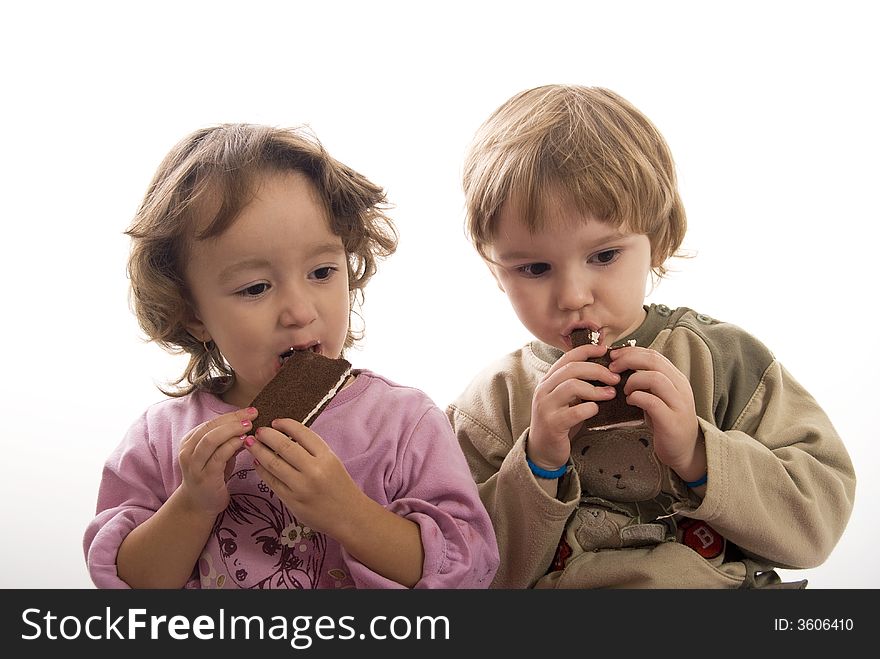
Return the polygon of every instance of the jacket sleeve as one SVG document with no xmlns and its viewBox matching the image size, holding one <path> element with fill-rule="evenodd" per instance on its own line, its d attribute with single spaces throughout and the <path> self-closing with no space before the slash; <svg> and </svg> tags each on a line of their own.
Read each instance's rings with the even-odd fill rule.
<svg viewBox="0 0 880 659">
<path fill-rule="evenodd" d="M 751 556 L 780 567 L 807 568 L 818 566 L 827 558 L 841 536 L 852 511 L 855 489 L 855 472 L 846 448 L 826 414 L 812 397 L 759 342 L 746 336 L 740 338 L 739 356 L 726 355 L 726 365 L 716 371 L 716 386 L 714 419 L 699 418 L 708 457 L 708 484 L 702 503 L 682 503 L 677 509 L 688 517 L 704 520 Z M 767 364 L 763 371 L 748 375 L 750 362 Z M 741 386 L 751 379 L 755 384 Z"/>
<path fill-rule="evenodd" d="M 423 573 L 415 588 L 449 589 L 454 588 L 488 588 L 498 567 L 498 551 L 491 522 L 443 412 L 432 405 L 421 417 L 407 438 L 403 438 L 399 447 L 400 462 L 395 485 L 396 490 L 385 508 L 418 524 L 424 551 Z M 368 569 L 343 549 L 343 556 L 358 588 L 392 588 L 401 586 Z"/>
<path fill-rule="evenodd" d="M 476 380 L 457 402 L 448 407 L 447 414 L 479 490 L 480 496 L 494 524 L 501 561 L 492 588 L 530 588 L 550 569 L 568 518 L 577 505 L 580 497 L 580 482 L 569 473 L 560 480 L 557 498 L 552 498 L 542 489 L 527 466 L 525 448 L 528 432 L 527 427 L 514 437 L 515 430 L 508 425 L 502 427 L 500 423 L 513 417 L 504 379 L 496 378 L 488 384 Z"/>
</svg>

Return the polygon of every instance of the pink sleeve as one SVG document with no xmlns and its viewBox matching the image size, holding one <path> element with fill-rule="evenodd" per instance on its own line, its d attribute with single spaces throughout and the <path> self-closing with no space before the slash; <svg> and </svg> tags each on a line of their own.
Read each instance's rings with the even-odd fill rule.
<svg viewBox="0 0 880 659">
<path fill-rule="evenodd" d="M 99 588 L 126 588 L 130 587 L 117 576 L 116 557 L 120 546 L 130 531 L 153 515 L 167 498 L 168 494 L 159 461 L 151 449 L 147 427 L 145 414 L 129 430 L 123 440 L 105 462 L 96 507 L 96 516 L 86 528 L 83 544 L 88 569 L 93 582 Z"/>
<path fill-rule="evenodd" d="M 424 552 L 423 575 L 414 588 L 488 588 L 498 567 L 499 555 L 491 521 L 479 497 L 478 491 L 446 417 L 438 408 L 432 406 L 420 419 L 409 436 L 401 439 L 397 489 L 397 495 L 386 508 L 419 524 Z M 371 571 L 343 551 L 346 561 L 357 586 L 361 588 L 392 588 L 401 586 Z"/>
</svg>

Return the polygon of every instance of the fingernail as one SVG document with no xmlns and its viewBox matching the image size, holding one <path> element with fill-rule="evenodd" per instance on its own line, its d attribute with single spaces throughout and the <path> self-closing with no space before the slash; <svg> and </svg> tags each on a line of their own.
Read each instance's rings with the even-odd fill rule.
<svg viewBox="0 0 880 659">
<path fill-rule="evenodd" d="M 251 425 L 251 421 L 249 420 L 243 420 L 242 419 L 241 424 L 244 427 L 248 427 Z"/>
<path fill-rule="evenodd" d="M 245 410 L 247 414 L 255 414 L 257 413 L 257 409 L 254 407 L 250 407 Z"/>
<path fill-rule="evenodd" d="M 255 442 L 254 438 L 249 436 L 247 436 L 244 440 L 245 445 L 249 447 L 253 446 Z"/>
</svg>

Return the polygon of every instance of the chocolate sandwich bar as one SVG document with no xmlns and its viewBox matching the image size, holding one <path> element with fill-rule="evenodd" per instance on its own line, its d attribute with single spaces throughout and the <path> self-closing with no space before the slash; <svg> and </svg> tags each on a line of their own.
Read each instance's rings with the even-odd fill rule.
<svg viewBox="0 0 880 659">
<path fill-rule="evenodd" d="M 629 377 L 634 372 L 629 370 L 619 374 L 621 379 L 615 387 L 616 395 L 613 399 L 605 401 L 596 401 L 598 405 L 598 414 L 584 422 L 584 429 L 610 426 L 644 420 L 643 412 L 640 408 L 628 405 L 624 391 L 624 387 Z M 585 328 L 571 333 L 572 347 L 577 347 L 587 344 L 599 344 L 599 333 Z M 588 360 L 600 364 L 607 368 L 611 362 L 609 354 L 611 349 L 625 347 L 621 345 L 610 349 L 600 357 Z M 609 386 L 603 382 L 595 381 L 591 383 L 597 386 Z"/>
<path fill-rule="evenodd" d="M 258 410 L 258 416 L 253 422 L 253 429 L 264 426 L 271 426 L 272 420 L 280 418 L 291 418 L 309 426 L 343 386 L 351 372 L 351 364 L 345 359 L 331 359 L 311 351 L 294 351 L 271 381 L 261 390 L 250 404 Z"/>
</svg>

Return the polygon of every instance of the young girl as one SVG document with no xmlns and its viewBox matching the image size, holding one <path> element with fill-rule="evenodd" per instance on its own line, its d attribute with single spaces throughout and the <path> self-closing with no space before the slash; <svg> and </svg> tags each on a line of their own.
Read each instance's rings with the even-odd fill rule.
<svg viewBox="0 0 880 659">
<path fill-rule="evenodd" d="M 167 349 L 187 351 L 190 361 L 169 399 L 148 408 L 105 463 L 95 518 L 85 532 L 84 549 L 91 576 L 97 587 L 169 588 L 488 587 L 499 559 L 491 524 L 445 416 L 422 392 L 393 383 L 367 370 L 353 371 L 353 377 L 309 428 L 287 418 L 252 433 L 257 410 L 246 406 L 280 368 L 281 355 L 291 348 L 312 350 L 335 359 L 356 340 L 349 318 L 380 258 L 396 250 L 396 230 L 381 209 L 385 201 L 383 190 L 328 155 L 316 140 L 303 132 L 252 125 L 225 125 L 196 131 L 175 146 L 162 163 L 127 234 L 133 239 L 129 265 L 134 310 L 147 336 Z"/>
</svg>

